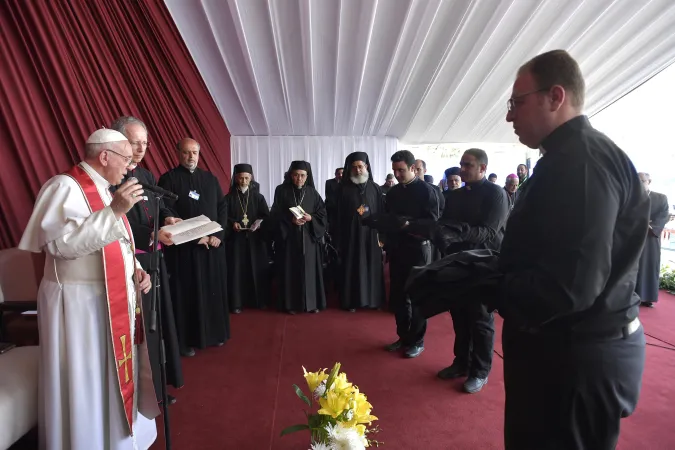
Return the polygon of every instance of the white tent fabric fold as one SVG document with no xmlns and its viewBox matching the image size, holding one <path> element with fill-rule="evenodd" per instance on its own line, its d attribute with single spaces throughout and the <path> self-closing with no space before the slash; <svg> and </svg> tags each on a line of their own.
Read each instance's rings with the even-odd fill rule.
<svg viewBox="0 0 675 450">
<path fill-rule="evenodd" d="M 382 185 L 387 173 L 391 172 L 390 156 L 397 151 L 397 139 L 390 137 L 354 136 L 233 136 L 231 140 L 232 164 L 245 163 L 252 164 L 255 178 L 261 185 L 261 191 L 271 207 L 275 187 L 283 181 L 283 176 L 293 160 L 304 160 L 310 162 L 316 187 L 325 200 L 325 181 L 334 177 L 335 169 L 343 166 L 347 155 L 356 151 L 362 151 L 368 153 L 375 182 Z"/>
<path fill-rule="evenodd" d="M 531 57 L 548 49 L 565 48 L 579 61 L 587 81 L 586 113 L 593 115 L 675 61 L 675 0 L 244 0 L 164 0 L 232 135 L 394 136 L 407 143 L 462 142 L 516 142 L 511 128 L 505 122 L 505 106 L 517 68 Z"/>
</svg>

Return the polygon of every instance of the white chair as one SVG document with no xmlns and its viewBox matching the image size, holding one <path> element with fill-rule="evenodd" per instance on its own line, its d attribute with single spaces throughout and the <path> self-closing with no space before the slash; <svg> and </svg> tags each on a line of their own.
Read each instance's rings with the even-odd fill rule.
<svg viewBox="0 0 675 450">
<path fill-rule="evenodd" d="M 35 346 L 14 348 L 0 355 L 0 450 L 6 449 L 37 425 L 38 405 L 38 374 L 39 348 Z M 36 258 L 30 253 L 13 248 L 0 251 L 0 341 L 2 337 L 2 324 L 4 315 L 19 312 L 37 310 L 37 301 L 38 281 L 42 276 L 42 270 L 36 273 L 41 257 Z"/>
<path fill-rule="evenodd" d="M 8 448 L 37 425 L 38 409 L 38 374 L 39 348 L 35 346 L 14 348 L 0 355 L 0 450 L 4 450 Z"/>
</svg>

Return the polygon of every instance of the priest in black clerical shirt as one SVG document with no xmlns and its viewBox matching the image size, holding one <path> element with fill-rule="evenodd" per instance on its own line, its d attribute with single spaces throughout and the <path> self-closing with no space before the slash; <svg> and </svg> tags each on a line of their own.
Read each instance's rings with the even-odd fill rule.
<svg viewBox="0 0 675 450">
<path fill-rule="evenodd" d="M 335 170 L 335 177 L 332 179 L 326 180 L 325 185 L 325 203 L 327 215 L 328 226 L 328 230 L 331 234 L 336 232 L 337 214 L 337 198 L 343 175 L 343 168 L 341 167 Z"/>
<path fill-rule="evenodd" d="M 163 246 L 172 245 L 170 237 L 161 230 L 161 226 L 173 224 L 181 220 L 174 217 L 171 211 L 165 207 L 162 199 L 157 199 L 154 193 L 145 190 L 143 200 L 137 203 L 126 213 L 134 239 L 136 251 L 136 258 L 144 269 L 149 270 L 152 258 L 150 252 L 155 220 L 159 220 L 159 240 Z M 161 309 L 163 338 L 166 355 L 166 366 L 167 384 L 180 388 L 184 383 L 172 299 L 169 287 L 169 279 L 164 259 L 160 255 L 159 280 L 160 287 L 157 307 Z M 149 147 L 147 128 L 141 120 L 130 116 L 122 116 L 113 122 L 110 127 L 126 136 L 132 147 L 133 153 L 131 165 L 122 183 L 132 176 L 145 185 L 157 185 L 152 172 L 139 166 Z M 146 333 L 149 358 L 152 368 L 153 382 L 158 400 L 162 399 L 162 392 L 160 364 L 160 345 L 158 333 Z M 142 300 L 146 330 L 150 329 L 151 294 L 143 294 Z M 160 203 L 159 218 L 155 217 L 156 201 Z M 169 403 L 175 403 L 175 398 L 169 394 Z"/>
<path fill-rule="evenodd" d="M 661 242 L 663 230 L 669 219 L 669 211 L 668 200 L 666 195 L 655 192 L 650 189 L 651 181 L 651 177 L 648 173 L 642 172 L 638 175 L 648 195 L 650 202 L 650 221 L 646 239 L 640 260 L 635 291 L 640 296 L 642 306 L 653 307 L 658 300 L 659 288 L 659 280 L 661 264 Z"/>
<path fill-rule="evenodd" d="M 228 268 L 228 297 L 230 310 L 238 315 L 244 307 L 251 308 L 265 308 L 269 300 L 269 261 L 267 245 L 260 230 L 263 220 L 269 219 L 269 208 L 263 195 L 252 186 L 253 172 L 252 166 L 248 164 L 236 164 L 233 169 L 232 182 L 229 192 L 226 197 L 228 208 L 228 226 L 225 233 Z"/>
<path fill-rule="evenodd" d="M 174 305 L 181 351 L 186 357 L 195 355 L 194 347 L 201 348 L 224 344 L 230 335 L 229 309 L 227 304 L 226 267 L 225 249 L 223 243 L 224 231 L 220 231 L 206 237 L 168 248 L 166 252 L 167 265 L 169 269 L 172 292 L 175 299 Z M 177 218 L 188 219 L 203 215 L 220 224 L 225 231 L 227 224 L 227 204 L 218 180 L 214 175 L 197 167 L 200 147 L 199 143 L 192 139 L 187 138 L 180 141 L 177 146 L 180 165 L 161 176 L 157 185 L 178 195 L 178 200 L 165 202 Z"/>
<path fill-rule="evenodd" d="M 362 220 L 372 215 L 384 212 L 384 197 L 380 188 L 373 180 L 371 168 L 367 153 L 362 152 L 354 152 L 345 159 L 344 173 L 337 199 L 337 225 L 335 234 L 341 258 L 339 293 L 341 308 L 354 312 L 356 308 L 380 308 L 385 301 L 384 273 L 381 248 L 379 244 L 377 231 L 363 225 Z"/>
<path fill-rule="evenodd" d="M 505 189 L 487 180 L 486 173 L 489 158 L 484 150 L 474 148 L 464 152 L 460 164 L 460 175 L 465 184 L 462 188 L 448 192 L 446 207 L 440 220 L 436 222 L 425 220 L 413 221 L 404 229 L 431 239 L 437 230 L 447 224 L 459 230 L 450 240 L 441 241 L 433 239 L 444 255 L 470 250 L 485 249 L 499 251 L 503 236 L 509 210 Z M 438 376 L 443 379 L 448 379 L 469 376 L 464 384 L 464 390 L 469 393 L 477 393 L 487 383 L 492 361 L 494 342 L 494 322 L 493 315 L 484 304 L 474 303 L 450 308 L 455 334 L 454 351 L 455 357 L 452 365 L 439 372 Z M 409 335 L 406 340 L 409 345 L 422 341 L 425 321 L 413 303 L 413 318 Z"/>
<path fill-rule="evenodd" d="M 605 135 L 594 129 L 583 112 L 585 83 L 578 63 L 564 50 L 554 50 L 535 57 L 520 68 L 514 83 L 506 117 L 522 143 L 543 153 L 530 178 L 521 186 L 518 198 L 510 215 L 502 245 L 499 268 L 505 273 L 499 288 L 498 309 L 504 319 L 502 336 L 506 401 L 504 428 L 506 449 L 615 449 L 619 439 L 620 421 L 635 410 L 640 393 L 645 360 L 645 336 L 638 316 L 640 299 L 634 292 L 638 263 L 648 230 L 649 202 L 633 165 L 627 155 Z"/>
<path fill-rule="evenodd" d="M 408 348 L 404 341 L 408 334 L 412 317 L 411 302 L 405 291 L 405 284 L 413 267 L 429 264 L 432 260 L 432 252 L 429 240 L 412 235 L 401 229 L 406 222 L 413 219 L 426 219 L 437 220 L 441 213 L 438 197 L 433 186 L 415 176 L 415 157 L 410 151 L 402 150 L 395 153 L 391 158 L 393 171 L 399 183 L 391 188 L 386 197 L 386 214 L 367 218 L 367 224 L 381 231 L 390 264 L 390 309 L 395 313 L 396 331 L 399 339 L 385 348 L 390 352 L 406 349 L 406 354 L 412 357 L 419 355 L 424 349 L 423 342 L 417 342 Z"/>
<path fill-rule="evenodd" d="M 281 309 L 292 314 L 299 312 L 318 312 L 326 307 L 326 300 L 324 290 L 321 241 L 325 234 L 327 222 L 324 202 L 315 188 L 310 164 L 305 161 L 292 161 L 283 184 L 277 187 L 271 213 L 271 220 L 269 224 L 273 228 L 275 244 L 275 265 L 279 281 L 279 300 Z M 305 214 L 297 218 L 289 208 L 301 207 Z"/>
</svg>

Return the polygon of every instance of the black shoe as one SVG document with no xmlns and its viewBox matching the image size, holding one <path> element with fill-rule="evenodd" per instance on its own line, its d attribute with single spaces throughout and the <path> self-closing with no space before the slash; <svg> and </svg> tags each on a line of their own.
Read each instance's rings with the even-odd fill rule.
<svg viewBox="0 0 675 450">
<path fill-rule="evenodd" d="M 458 378 L 463 377 L 467 375 L 467 370 L 457 365 L 454 364 L 450 366 L 443 369 L 437 373 L 438 377 L 445 380 Z"/>
<path fill-rule="evenodd" d="M 415 345 L 411 346 L 405 351 L 404 356 L 407 358 L 414 358 L 419 356 L 424 350 L 424 346 L 422 345 Z"/>
<path fill-rule="evenodd" d="M 290 310 L 286 312 L 291 315 L 296 315 L 296 311 Z"/>
<path fill-rule="evenodd" d="M 647 307 L 650 308 L 654 308 L 655 306 L 653 302 L 641 302 L 641 306 Z"/>
<path fill-rule="evenodd" d="M 223 342 L 219 342 L 215 344 L 216 347 L 220 347 L 224 345 L 225 344 L 224 340 Z"/>
<path fill-rule="evenodd" d="M 352 313 L 357 312 L 355 311 L 357 310 L 352 308 L 348 310 L 351 314 Z"/>
<path fill-rule="evenodd" d="M 239 314 L 243 311 L 242 310 L 238 308 L 234 310 L 233 313 L 235 314 Z"/>
<path fill-rule="evenodd" d="M 320 311 L 318 309 L 314 309 L 314 310 L 309 311 L 314 314 L 318 314 Z"/>
<path fill-rule="evenodd" d="M 403 343 L 401 340 L 397 340 L 397 341 L 393 343 L 386 346 L 385 345 L 385 350 L 389 352 L 393 352 L 401 350 L 403 347 Z"/>
<path fill-rule="evenodd" d="M 168 404 L 171 405 L 175 404 L 177 402 L 177 398 L 169 394 L 167 395 L 168 399 Z"/>
<path fill-rule="evenodd" d="M 195 356 L 195 352 L 194 348 L 188 348 L 188 349 L 180 351 L 180 355 L 186 357 L 191 357 Z"/>
</svg>

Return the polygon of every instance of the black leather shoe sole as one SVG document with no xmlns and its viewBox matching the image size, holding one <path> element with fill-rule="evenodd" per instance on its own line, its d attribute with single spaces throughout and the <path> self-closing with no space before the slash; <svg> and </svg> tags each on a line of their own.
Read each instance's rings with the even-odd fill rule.
<svg viewBox="0 0 675 450">
<path fill-rule="evenodd" d="M 437 374 L 438 378 L 445 380 L 454 379 L 462 377 L 466 377 L 468 373 L 467 371 L 458 370 L 454 369 L 451 366 L 441 370 Z"/>
</svg>

